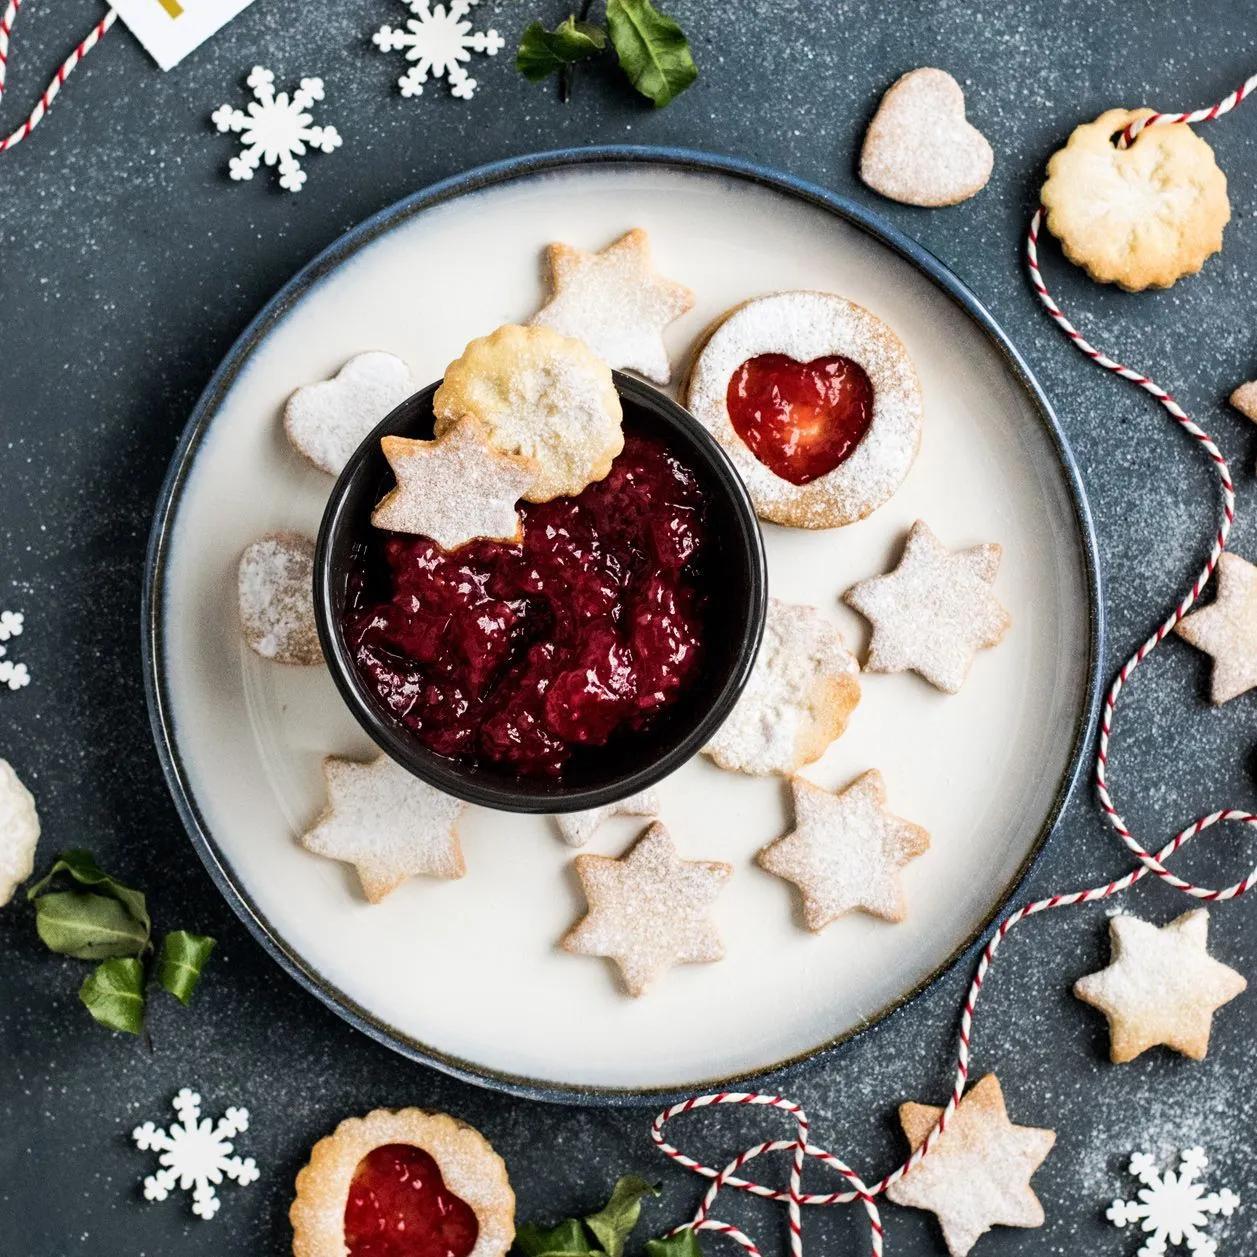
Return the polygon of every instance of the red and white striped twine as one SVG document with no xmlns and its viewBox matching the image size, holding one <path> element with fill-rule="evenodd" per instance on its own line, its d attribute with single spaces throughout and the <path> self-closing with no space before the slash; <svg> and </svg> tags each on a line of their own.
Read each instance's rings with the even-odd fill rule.
<svg viewBox="0 0 1257 1257">
<path fill-rule="evenodd" d="M 0 140 L 0 155 L 25 140 L 45 116 L 70 74 L 113 25 L 118 16 L 116 10 L 110 8 L 101 19 L 78 44 L 60 66 L 23 124 L 6 137 Z M 9 0 L 0 21 L 0 102 L 2 102 L 5 89 L 10 37 L 23 0 Z"/>
<path fill-rule="evenodd" d="M 973 1014 L 991 963 L 1007 935 L 1022 920 L 1048 910 L 1102 901 L 1122 892 L 1151 873 L 1179 891 L 1206 902 L 1231 900 L 1257 885 L 1257 867 L 1241 880 L 1223 888 L 1200 887 L 1172 874 L 1164 863 L 1194 837 L 1222 821 L 1235 821 L 1257 826 L 1257 813 L 1228 808 L 1203 816 L 1177 834 L 1153 855 L 1133 835 L 1113 802 L 1108 781 L 1108 754 L 1117 700 L 1129 678 L 1196 603 L 1226 546 L 1235 516 L 1234 488 L 1227 462 L 1212 439 L 1190 419 L 1173 397 L 1145 375 L 1114 360 L 1091 345 L 1071 323 L 1050 294 L 1039 268 L 1038 239 L 1044 211 L 1040 208 L 1031 218 L 1026 241 L 1026 260 L 1031 284 L 1051 317 L 1080 352 L 1100 366 L 1151 394 L 1206 454 L 1218 477 L 1221 499 L 1220 517 L 1209 555 L 1194 583 L 1170 614 L 1124 664 L 1111 684 L 1103 703 L 1095 771 L 1096 788 L 1102 814 L 1138 863 L 1128 874 L 1105 885 L 1035 901 L 1013 911 L 998 925 L 981 955 L 961 1013 L 952 1092 L 933 1130 L 905 1162 L 870 1187 L 855 1171 L 832 1154 L 810 1142 L 807 1119 L 800 1106 L 779 1095 L 749 1093 L 720 1093 L 687 1099 L 660 1112 L 651 1127 L 651 1140 L 670 1159 L 712 1181 L 692 1220 L 674 1230 L 707 1230 L 727 1235 L 755 1257 L 759 1249 L 741 1230 L 715 1220 L 710 1213 L 721 1190 L 726 1186 L 787 1204 L 791 1257 L 802 1257 L 801 1206 L 830 1206 L 860 1201 L 869 1220 L 871 1252 L 878 1257 L 884 1252 L 884 1233 L 875 1199 L 932 1151 L 956 1112 L 969 1076 Z M 725 1104 L 763 1106 L 784 1110 L 795 1118 L 796 1137 L 765 1142 L 747 1149 L 721 1170 L 697 1162 L 664 1139 L 664 1126 L 675 1117 L 701 1108 Z M 1128 126 L 1118 145 L 1127 148 L 1147 127 L 1209 121 L 1229 112 L 1257 87 L 1256 74 L 1216 105 L 1186 113 L 1153 114 Z M 787 1190 L 773 1189 L 738 1175 L 743 1166 L 763 1153 L 793 1150 Z M 802 1192 L 802 1167 L 809 1156 L 831 1167 L 846 1180 L 850 1188 L 825 1195 Z"/>
</svg>

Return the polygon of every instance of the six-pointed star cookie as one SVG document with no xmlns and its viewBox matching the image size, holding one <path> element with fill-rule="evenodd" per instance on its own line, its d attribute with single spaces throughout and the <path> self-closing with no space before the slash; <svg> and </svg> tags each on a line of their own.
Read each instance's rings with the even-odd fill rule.
<svg viewBox="0 0 1257 1257">
<path fill-rule="evenodd" d="M 574 847 L 584 846 L 606 819 L 618 815 L 657 817 L 659 813 L 659 798 L 654 790 L 644 790 L 615 803 L 584 811 L 560 814 L 555 817 L 559 831 L 565 842 Z"/>
<path fill-rule="evenodd" d="M 376 904 L 409 877 L 420 875 L 444 879 L 460 878 L 466 870 L 455 826 L 465 804 L 416 778 L 384 755 L 368 764 L 329 756 L 324 762 L 329 806 L 300 842 L 311 852 L 355 865 L 367 900 Z"/>
<path fill-rule="evenodd" d="M 498 452 L 489 445 L 484 428 L 476 419 L 465 418 L 434 441 L 425 441 L 386 435 L 380 445 L 398 483 L 378 504 L 370 519 L 373 527 L 429 537 L 450 551 L 474 539 L 519 540 L 521 527 L 516 504 L 535 478 L 535 466 L 530 459 Z"/>
<path fill-rule="evenodd" d="M 1130 1061 L 1152 1046 L 1164 1045 L 1198 1061 L 1206 1056 L 1214 1011 L 1245 990 L 1247 981 L 1237 972 L 1209 956 L 1207 949 L 1208 912 L 1197 908 L 1160 927 L 1126 914 L 1110 919 L 1111 962 L 1107 968 L 1079 979 L 1073 988 L 1077 998 L 1103 1012 L 1109 1021 L 1111 1060 L 1117 1063 Z"/>
<path fill-rule="evenodd" d="M 723 944 L 706 911 L 733 872 L 729 863 L 681 860 L 666 827 L 656 822 L 621 859 L 590 855 L 576 856 L 574 863 L 590 908 L 586 916 L 565 935 L 560 946 L 573 953 L 611 958 L 619 967 L 628 993 L 640 996 L 654 979 L 675 964 L 717 961 L 724 956 Z"/>
<path fill-rule="evenodd" d="M 936 1213 L 951 1257 L 963 1257 L 993 1225 L 1037 1228 L 1044 1223 L 1044 1211 L 1029 1181 L 1056 1142 L 1053 1130 L 1013 1125 L 1007 1115 L 1001 1088 L 994 1073 L 982 1078 L 961 1100 L 947 1129 L 928 1156 L 885 1192 L 894 1203 Z M 900 1105 L 899 1120 L 914 1152 L 923 1143 L 943 1112 L 941 1108 L 910 1102 Z"/>
<path fill-rule="evenodd" d="M 1216 704 L 1222 704 L 1257 686 L 1257 567 L 1236 555 L 1226 551 L 1218 561 L 1215 599 L 1211 604 L 1189 615 L 1176 626 L 1175 632 L 1193 645 L 1213 657 L 1211 699 Z"/>
<path fill-rule="evenodd" d="M 796 826 L 793 831 L 761 850 L 756 861 L 768 871 L 795 884 L 801 892 L 804 920 L 808 930 L 819 931 L 842 914 L 856 908 L 894 923 L 902 920 L 906 909 L 898 870 L 929 847 L 928 831 L 887 812 L 884 783 L 878 770 L 869 770 L 837 795 L 799 777 L 791 778 Z"/>
<path fill-rule="evenodd" d="M 1002 553 L 1000 545 L 991 542 L 955 552 L 944 547 L 922 520 L 918 520 L 910 530 L 899 565 L 890 573 L 858 582 L 843 595 L 845 601 L 872 623 L 873 632 L 865 669 L 872 672 L 898 672 L 913 669 L 943 692 L 955 693 L 961 688 L 977 650 L 998 644 L 1011 624 L 1010 617 L 991 591 Z"/>
<path fill-rule="evenodd" d="M 552 297 L 529 321 L 581 339 L 611 367 L 634 370 L 659 383 L 667 383 L 672 371 L 662 336 L 665 327 L 693 306 L 693 293 L 684 286 L 661 276 L 652 268 L 648 234 L 640 228 L 631 230 L 599 253 L 591 253 L 560 242 L 547 248 Z"/>
</svg>

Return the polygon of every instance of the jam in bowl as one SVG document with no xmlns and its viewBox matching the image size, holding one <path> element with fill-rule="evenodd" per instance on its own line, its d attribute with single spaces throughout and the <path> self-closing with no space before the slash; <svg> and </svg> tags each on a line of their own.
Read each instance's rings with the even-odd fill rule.
<svg viewBox="0 0 1257 1257">
<path fill-rule="evenodd" d="M 426 537 L 377 530 L 369 524 L 373 507 L 394 482 L 378 445 L 382 435 L 431 438 L 433 385 L 410 398 L 383 421 L 350 460 L 332 492 L 320 530 L 315 563 L 315 608 L 322 645 L 337 686 L 358 720 L 385 752 L 422 779 L 460 798 L 508 811 L 561 812 L 601 806 L 643 789 L 678 767 L 707 741 L 728 713 L 747 679 L 762 633 L 766 594 L 764 558 L 758 523 L 737 474 L 713 439 L 677 404 L 647 385 L 616 373 L 626 441 L 609 474 L 575 496 L 519 505 L 523 533 L 518 541 L 476 540 L 448 552 Z"/>
</svg>

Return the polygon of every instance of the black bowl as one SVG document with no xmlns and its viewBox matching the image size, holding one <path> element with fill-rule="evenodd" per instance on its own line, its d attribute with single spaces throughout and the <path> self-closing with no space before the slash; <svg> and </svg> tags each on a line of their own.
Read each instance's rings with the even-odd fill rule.
<svg viewBox="0 0 1257 1257">
<path fill-rule="evenodd" d="M 424 746 L 386 710 L 360 680 L 344 636 L 343 623 L 352 546 L 368 534 L 370 513 L 394 480 L 380 449 L 380 438 L 391 434 L 423 439 L 433 436 L 433 384 L 411 397 L 389 414 L 354 453 L 333 488 L 319 530 L 314 567 L 314 602 L 320 641 L 334 680 L 354 716 L 382 750 L 415 775 L 449 794 L 495 809 L 518 812 L 570 812 L 607 805 L 650 786 L 680 766 L 712 737 L 743 689 L 760 646 L 766 609 L 766 564 L 758 522 L 742 481 L 717 441 L 678 404 L 646 384 L 616 372 L 614 380 L 624 408 L 626 425 L 658 435 L 679 451 L 700 476 L 709 501 L 711 564 L 706 662 L 698 680 L 647 730 L 623 735 L 605 746 L 581 750 L 568 762 L 560 779 L 520 776 L 494 766 L 440 755 Z"/>
</svg>

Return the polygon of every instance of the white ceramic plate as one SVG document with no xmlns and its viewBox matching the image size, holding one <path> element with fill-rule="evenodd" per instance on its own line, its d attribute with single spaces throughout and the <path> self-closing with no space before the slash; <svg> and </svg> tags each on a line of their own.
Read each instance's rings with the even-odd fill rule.
<svg viewBox="0 0 1257 1257">
<path fill-rule="evenodd" d="M 367 1031 L 421 1060 L 497 1086 L 552 1098 L 638 1098 L 776 1070 L 839 1043 L 921 989 L 972 943 L 1016 885 L 1051 828 L 1073 779 L 1094 704 L 1099 632 L 1093 538 L 1070 458 L 1041 394 L 981 307 L 943 267 L 864 210 L 770 172 L 700 155 L 638 150 L 591 150 L 503 164 L 418 195 L 346 236 L 288 286 L 242 337 L 203 397 L 175 459 L 154 527 L 146 605 L 150 692 L 158 746 L 193 840 L 229 899 L 262 941 L 309 988 Z M 685 856 L 731 861 L 736 873 L 714 909 L 728 952 L 722 963 L 675 969 L 638 1001 L 621 995 L 608 962 L 564 954 L 555 943 L 583 909 L 570 858 L 548 819 L 470 809 L 461 830 L 469 874 L 458 882 L 411 881 L 377 907 L 363 902 L 351 869 L 304 852 L 296 839 L 322 807 L 321 757 L 373 753 L 323 669 L 270 665 L 244 647 L 235 617 L 235 566 L 243 546 L 270 529 L 316 530 L 331 482 L 286 446 L 279 411 L 294 386 L 333 374 L 352 353 L 385 348 L 407 359 L 420 383 L 437 378 L 470 338 L 530 314 L 542 299 L 541 248 L 556 238 L 597 249 L 633 225 L 648 228 L 661 271 L 693 287 L 696 307 L 668 331 L 669 349 L 681 366 L 696 335 L 722 311 L 755 294 L 802 287 L 834 291 L 868 307 L 897 330 L 920 371 L 927 413 L 920 457 L 895 498 L 865 521 L 842 530 L 809 533 L 765 525 L 772 595 L 817 606 L 862 651 L 867 626 L 838 600 L 846 586 L 892 565 L 907 527 L 920 516 L 952 547 L 997 539 L 1005 551 L 995 590 L 1014 622 L 999 648 L 981 653 L 961 693 L 947 698 L 913 675 L 869 676 L 847 732 L 806 775 L 831 788 L 874 766 L 884 774 L 893 810 L 930 830 L 932 848 L 904 871 L 909 917 L 896 926 L 853 913 L 814 937 L 799 926 L 791 887 L 753 866 L 752 855 L 790 822 L 783 783 L 728 774 L 697 757 L 663 784 L 663 815 Z M 619 817 L 601 829 L 587 850 L 619 854 L 641 826 Z"/>
</svg>

